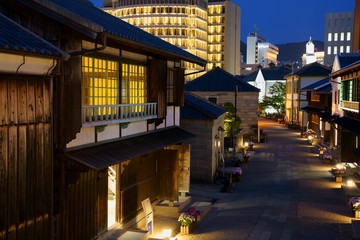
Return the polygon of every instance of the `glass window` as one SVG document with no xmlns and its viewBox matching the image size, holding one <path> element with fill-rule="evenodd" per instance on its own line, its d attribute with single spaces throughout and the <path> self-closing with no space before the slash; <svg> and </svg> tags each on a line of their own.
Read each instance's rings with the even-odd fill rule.
<svg viewBox="0 0 360 240">
<path fill-rule="evenodd" d="M 340 53 L 343 53 L 344 51 L 344 46 L 340 46 Z"/>
<path fill-rule="evenodd" d="M 327 50 L 327 54 L 330 55 L 331 53 L 331 46 L 328 46 Z"/>
<path fill-rule="evenodd" d="M 347 41 L 351 41 L 351 32 L 347 32 L 347 36 L 346 39 Z"/>
<path fill-rule="evenodd" d="M 121 64 L 122 68 L 121 91 L 121 104 L 133 104 L 146 103 L 147 99 L 146 88 L 147 88 L 146 83 L 146 68 L 145 66 L 123 63 Z"/>
<path fill-rule="evenodd" d="M 350 47 L 351 46 L 346 46 L 346 53 L 347 53 L 351 52 Z"/>
<path fill-rule="evenodd" d="M 338 41 L 338 33 L 334 33 L 334 41 Z"/>
<path fill-rule="evenodd" d="M 340 35 L 340 41 L 344 41 L 344 32 L 341 32 Z"/>
<path fill-rule="evenodd" d="M 337 49 L 338 51 L 337 46 L 334 46 L 334 52 L 333 50 L 334 55 L 337 54 Z"/>
<path fill-rule="evenodd" d="M 332 33 L 328 33 L 328 41 L 331 42 L 332 40 Z"/>
</svg>

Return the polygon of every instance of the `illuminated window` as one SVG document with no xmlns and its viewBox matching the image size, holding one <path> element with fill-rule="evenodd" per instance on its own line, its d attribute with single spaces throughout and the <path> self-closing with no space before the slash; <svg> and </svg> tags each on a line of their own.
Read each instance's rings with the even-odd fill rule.
<svg viewBox="0 0 360 240">
<path fill-rule="evenodd" d="M 352 50 L 350 50 L 350 46 L 346 46 L 346 53 L 348 53 Z"/>
<path fill-rule="evenodd" d="M 347 32 L 347 36 L 346 39 L 347 41 L 351 41 L 351 32 Z"/>
<path fill-rule="evenodd" d="M 344 51 L 344 46 L 340 46 L 340 53 L 343 53 Z"/>
<path fill-rule="evenodd" d="M 106 105 L 129 104 L 147 103 L 146 71 L 146 66 L 123 63 L 116 61 L 88 57 L 82 56 L 82 105 Z M 121 75 L 121 98 L 119 90 L 120 77 Z M 121 70 L 119 67 L 121 63 Z"/>
<path fill-rule="evenodd" d="M 327 50 L 327 54 L 330 55 L 331 53 L 331 46 L 328 46 Z"/>
<path fill-rule="evenodd" d="M 338 41 L 338 33 L 334 33 L 334 41 Z"/>
<path fill-rule="evenodd" d="M 344 41 L 344 32 L 341 32 L 340 35 L 340 41 Z"/>
<path fill-rule="evenodd" d="M 332 33 L 328 33 L 328 41 L 331 42 L 332 40 Z"/>
<path fill-rule="evenodd" d="M 337 49 L 338 51 L 337 46 L 334 46 L 334 52 L 333 50 L 334 54 L 337 54 Z"/>
</svg>

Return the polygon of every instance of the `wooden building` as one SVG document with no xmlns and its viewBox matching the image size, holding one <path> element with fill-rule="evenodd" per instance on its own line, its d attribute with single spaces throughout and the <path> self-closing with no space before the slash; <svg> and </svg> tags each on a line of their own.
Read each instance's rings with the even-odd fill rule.
<svg viewBox="0 0 360 240">
<path fill-rule="evenodd" d="M 154 203 L 163 199 L 177 201 L 180 192 L 189 191 L 187 168 L 190 160 L 189 147 L 180 143 L 194 135 L 180 128 L 180 107 L 183 103 L 184 73 L 183 62 L 190 62 L 205 67 L 206 61 L 122 21 L 96 8 L 89 2 L 82 0 L 23 1 L 19 0 L 6 0 L 0 2 L 0 14 L 16 22 L 16 26 L 23 25 L 26 33 L 34 37 L 37 41 L 25 38 L 17 32 L 6 32 L 0 38 L 10 35 L 11 43 L 18 40 L 18 45 L 11 47 L 11 44 L 0 46 L 0 52 L 11 52 L 18 62 L 13 72 L 0 68 L 0 104 L 7 110 L 0 113 L 0 189 L 7 194 L 0 196 L 0 203 L 5 207 L 0 210 L 0 239 L 57 239 L 98 239 L 111 228 L 125 229 L 131 226 L 138 227 L 145 222 L 141 202 L 148 197 Z M 30 65 L 26 67 L 28 55 L 36 55 L 36 60 L 29 60 Z M 37 67 L 42 57 L 47 60 L 45 66 Z M 0 55 L 0 63 L 8 62 L 7 56 Z M 34 69 L 44 70 L 34 74 Z"/>
<path fill-rule="evenodd" d="M 305 91 L 307 99 L 307 105 L 300 110 L 306 112 L 308 121 L 307 128 L 312 130 L 317 133 L 317 137 L 322 139 L 322 141 L 328 142 L 330 139 L 330 125 L 328 122 L 331 118 L 331 93 L 332 89 L 329 76 L 314 83 L 304 87 L 300 90 L 300 94 Z"/>
<path fill-rule="evenodd" d="M 359 114 L 360 106 L 360 60 L 343 67 L 329 75 L 335 80 L 340 79 L 340 88 L 337 95 L 338 101 L 334 102 L 339 105 L 342 111 L 341 115 L 334 115 L 335 119 L 333 121 L 334 127 L 338 130 L 336 135 L 337 149 L 340 155 L 341 162 L 360 162 L 360 156 L 359 139 L 360 135 L 360 112 Z"/>
</svg>

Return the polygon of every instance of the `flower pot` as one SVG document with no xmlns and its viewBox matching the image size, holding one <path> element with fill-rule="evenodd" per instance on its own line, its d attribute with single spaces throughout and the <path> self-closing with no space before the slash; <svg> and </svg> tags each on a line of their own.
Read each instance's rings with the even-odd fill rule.
<svg viewBox="0 0 360 240">
<path fill-rule="evenodd" d="M 355 218 L 360 218 L 360 211 L 356 211 L 355 209 L 354 213 L 355 217 L 354 215 Z"/>
<path fill-rule="evenodd" d="M 325 158 L 324 161 L 325 164 L 330 164 L 331 160 L 330 162 L 330 159 Z"/>
<path fill-rule="evenodd" d="M 243 158 L 245 163 L 247 163 L 249 160 L 249 156 L 244 156 Z"/>
<path fill-rule="evenodd" d="M 249 145 L 249 150 L 252 151 L 253 149 L 253 145 L 251 145 L 253 144 Z"/>
<path fill-rule="evenodd" d="M 180 233 L 184 235 L 189 234 L 192 232 L 195 227 L 196 223 L 197 222 L 194 222 L 188 226 L 181 225 L 180 228 Z"/>
<path fill-rule="evenodd" d="M 340 183 L 344 182 L 343 181 L 342 177 L 335 177 L 336 182 Z"/>
<path fill-rule="evenodd" d="M 234 174 L 233 177 L 233 182 L 239 182 L 240 180 L 240 175 L 238 174 Z"/>
</svg>

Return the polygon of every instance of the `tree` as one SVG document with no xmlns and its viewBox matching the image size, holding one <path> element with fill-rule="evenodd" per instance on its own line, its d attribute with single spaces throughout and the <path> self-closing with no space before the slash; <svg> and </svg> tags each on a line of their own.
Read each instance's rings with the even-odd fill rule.
<svg viewBox="0 0 360 240">
<path fill-rule="evenodd" d="M 283 114 L 285 110 L 285 99 L 286 87 L 286 83 L 280 82 L 278 81 L 271 86 L 270 85 L 269 92 L 270 96 L 265 96 L 262 102 L 260 102 L 260 107 L 261 109 L 272 108 L 276 110 L 278 114 Z"/>
<path fill-rule="evenodd" d="M 224 105 L 226 111 L 224 125 L 224 130 L 225 128 L 224 135 L 226 137 L 234 137 L 235 135 L 238 131 L 240 129 L 241 121 L 240 117 L 236 115 L 236 109 L 232 103 L 228 102 L 224 103 Z"/>
</svg>

